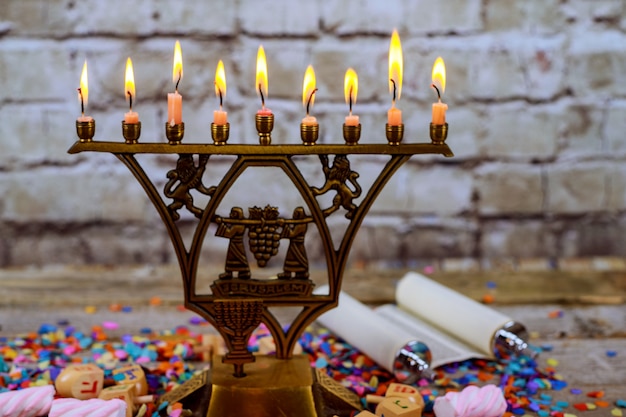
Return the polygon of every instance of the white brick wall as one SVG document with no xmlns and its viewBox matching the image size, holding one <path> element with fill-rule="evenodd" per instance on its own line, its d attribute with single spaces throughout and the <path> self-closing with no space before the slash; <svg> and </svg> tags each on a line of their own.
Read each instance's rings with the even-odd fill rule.
<svg viewBox="0 0 626 417">
<path fill-rule="evenodd" d="M 83 61 L 89 60 L 90 94 L 87 112 L 97 120 L 96 140 L 121 140 L 120 122 L 126 109 L 122 88 L 125 57 L 133 58 L 137 88 L 135 105 L 143 124 L 141 141 L 163 141 L 167 93 L 172 91 L 171 70 L 174 41 L 182 42 L 185 75 L 179 88 L 184 97 L 185 142 L 209 142 L 212 111 L 218 107 L 212 80 L 219 58 L 226 64 L 228 88 L 225 104 L 231 124 L 231 142 L 257 143 L 253 114 L 260 105 L 253 85 L 257 45 L 264 44 L 268 58 L 270 91 L 267 103 L 276 115 L 273 143 L 297 143 L 302 116 L 301 85 L 306 65 L 314 64 L 319 89 L 313 113 L 321 123 L 321 142 L 341 142 L 341 122 L 348 111 L 343 98 L 343 75 L 349 66 L 359 73 L 359 97 L 354 109 L 361 117 L 363 143 L 384 142 L 385 113 L 391 100 L 387 89 L 387 51 L 391 30 L 398 28 L 404 49 L 404 85 L 398 106 L 403 110 L 407 142 L 426 142 L 431 104 L 436 96 L 429 87 L 432 62 L 439 54 L 445 58 L 449 82 L 443 99 L 449 104 L 450 145 L 456 156 L 452 160 L 434 156 L 415 156 L 387 185 L 359 233 L 351 260 L 413 263 L 417 260 L 450 257 L 491 257 L 626 255 L 623 235 L 626 230 L 626 20 L 626 8 L 621 0 L 529 0 L 341 0 L 298 2 L 287 0 L 188 1 L 6 0 L 0 11 L 0 265 L 58 262 L 92 263 L 172 262 L 175 258 L 156 212 L 130 173 L 111 155 L 65 153 L 76 138 L 73 125 L 79 111 L 75 93 Z M 249 201 L 231 204 L 273 204 L 286 208 L 300 202 L 287 186 L 261 171 L 237 185 Z M 371 184 L 385 158 L 351 158 L 363 185 Z M 175 159 L 146 157 L 147 169 L 161 189 Z M 206 183 L 220 177 L 227 164 L 208 164 Z M 302 164 L 302 171 L 322 181 L 317 160 Z M 311 237 L 312 260 L 320 261 L 319 245 Z M 273 184 L 261 191 L 256 181 Z"/>
</svg>

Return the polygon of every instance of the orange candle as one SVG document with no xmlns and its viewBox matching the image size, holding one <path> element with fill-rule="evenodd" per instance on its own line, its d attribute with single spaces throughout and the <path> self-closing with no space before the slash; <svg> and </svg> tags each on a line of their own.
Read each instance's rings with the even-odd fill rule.
<svg viewBox="0 0 626 417">
<path fill-rule="evenodd" d="M 135 88 L 134 75 L 132 62 L 129 56 L 126 63 L 125 80 L 125 95 L 129 102 L 129 111 L 125 113 L 124 122 L 128 124 L 136 124 L 139 122 L 139 118 L 138 113 L 133 111 L 132 107 L 133 103 L 133 99 L 136 98 L 135 93 Z"/>
<path fill-rule="evenodd" d="M 302 124 L 307 125 L 318 125 L 316 118 L 312 116 L 310 116 L 309 112 L 314 103 L 315 94 L 317 90 L 316 87 L 316 83 L 315 74 L 312 66 L 310 64 L 306 70 L 303 82 L 303 86 L 302 95 L 303 105 L 306 110 L 306 116 L 302 120 Z"/>
<path fill-rule="evenodd" d="M 344 79 L 344 95 L 346 103 L 349 105 L 349 115 L 345 117 L 345 121 L 344 123 L 348 126 L 359 126 L 359 116 L 352 114 L 352 106 L 356 103 L 358 88 L 358 77 L 355 71 L 350 67 L 346 72 Z"/>
<path fill-rule="evenodd" d="M 442 58 L 438 57 L 433 65 L 432 76 L 432 82 L 431 87 L 437 91 L 438 98 L 438 102 L 432 104 L 432 124 L 438 125 L 442 125 L 446 123 L 446 111 L 448 107 L 446 104 L 441 102 L 441 96 L 445 90 L 446 76 L 445 64 Z"/>
<path fill-rule="evenodd" d="M 78 99 L 81 104 L 81 116 L 77 118 L 77 121 L 82 122 L 89 122 L 93 121 L 93 118 L 89 116 L 85 116 L 84 109 L 87 104 L 88 100 L 88 86 L 87 65 L 87 61 L 85 60 L 80 79 L 80 87 L 78 90 Z"/>
<path fill-rule="evenodd" d="M 214 111 L 214 118 L 213 123 L 216 125 L 223 125 L 227 124 L 227 112 L 222 110 L 223 99 L 226 93 L 226 80 L 224 66 L 221 60 L 218 63 L 215 76 L 215 90 L 216 94 L 219 98 L 220 102 L 220 109 Z"/>
<path fill-rule="evenodd" d="M 182 96 L 178 92 L 178 86 L 183 76 L 182 53 L 179 41 L 176 41 L 174 53 L 173 70 L 173 81 L 175 84 L 175 93 L 168 93 L 168 121 L 172 126 L 177 125 L 182 123 Z"/>
<path fill-rule="evenodd" d="M 256 70 L 255 88 L 260 97 L 261 97 L 262 107 L 257 113 L 259 115 L 268 116 L 272 115 L 272 111 L 265 107 L 265 99 L 268 94 L 268 78 L 267 63 L 265 53 L 262 44 L 258 49 L 257 57 Z"/>
<path fill-rule="evenodd" d="M 400 110 L 395 107 L 395 101 L 400 99 L 402 85 L 403 65 L 403 58 L 401 45 L 399 36 L 396 30 L 393 31 L 389 49 L 389 90 L 392 94 L 392 105 L 388 112 L 388 119 L 387 123 L 390 125 L 402 125 L 402 114 Z"/>
</svg>

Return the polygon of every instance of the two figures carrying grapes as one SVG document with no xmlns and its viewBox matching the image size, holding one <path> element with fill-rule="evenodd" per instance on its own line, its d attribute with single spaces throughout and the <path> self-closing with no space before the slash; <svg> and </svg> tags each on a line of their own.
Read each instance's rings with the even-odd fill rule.
<svg viewBox="0 0 626 417">
<path fill-rule="evenodd" d="M 250 209 L 251 214 L 250 218 L 245 218 L 243 211 L 240 207 L 232 207 L 229 219 L 217 216 L 213 219 L 218 225 L 216 236 L 228 238 L 229 242 L 226 257 L 225 272 L 219 275 L 219 279 L 231 279 L 236 275 L 240 279 L 247 279 L 251 277 L 244 241 L 245 233 L 248 229 L 249 246 L 259 266 L 264 267 L 269 259 L 278 253 L 280 239 L 289 239 L 289 243 L 282 272 L 278 274 L 278 279 L 309 279 L 309 266 L 304 241 L 308 223 L 313 221 L 311 217 L 307 217 L 303 207 L 298 207 L 294 210 L 292 219 L 279 218 L 277 209 L 268 205 L 264 210 L 256 207 Z"/>
</svg>

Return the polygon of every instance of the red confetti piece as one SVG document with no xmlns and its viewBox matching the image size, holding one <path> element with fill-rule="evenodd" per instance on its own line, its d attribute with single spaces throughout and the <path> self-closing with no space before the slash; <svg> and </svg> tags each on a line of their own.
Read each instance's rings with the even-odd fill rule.
<svg viewBox="0 0 626 417">
<path fill-rule="evenodd" d="M 591 398 L 600 398 L 604 397 L 604 391 L 592 391 L 588 393 L 587 392 L 587 396 Z"/>
</svg>

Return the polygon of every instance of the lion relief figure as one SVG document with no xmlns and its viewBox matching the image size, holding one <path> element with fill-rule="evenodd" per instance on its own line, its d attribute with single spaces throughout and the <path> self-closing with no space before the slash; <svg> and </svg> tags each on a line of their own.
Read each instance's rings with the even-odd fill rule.
<svg viewBox="0 0 626 417">
<path fill-rule="evenodd" d="M 332 201 L 332 205 L 323 211 L 324 217 L 328 216 L 342 207 L 348 212 L 344 215 L 348 219 L 352 219 L 357 208 L 357 206 L 353 203 L 353 199 L 358 198 L 361 194 L 362 190 L 357 181 L 359 174 L 351 170 L 349 161 L 345 155 L 336 155 L 331 167 L 328 162 L 328 156 L 324 155 L 320 155 L 320 160 L 323 166 L 324 175 L 326 179 L 325 183 L 321 188 L 313 187 L 311 189 L 314 196 L 319 196 L 331 190 L 335 190 L 336 194 Z M 349 184 L 351 184 L 354 190 L 350 188 Z"/>
</svg>

